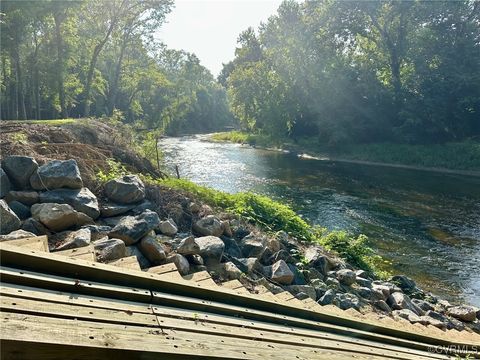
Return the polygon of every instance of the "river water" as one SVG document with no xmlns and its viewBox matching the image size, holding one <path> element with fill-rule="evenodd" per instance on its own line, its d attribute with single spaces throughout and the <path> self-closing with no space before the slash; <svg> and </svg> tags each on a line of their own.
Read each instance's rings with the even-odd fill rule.
<svg viewBox="0 0 480 360">
<path fill-rule="evenodd" d="M 381 255 L 392 262 L 392 271 L 412 277 L 420 287 L 455 302 L 463 301 L 480 307 L 480 178 L 448 174 L 300 158 L 294 155 L 279 152 L 256 149 L 236 144 L 207 142 L 205 136 L 198 135 L 176 138 L 163 138 L 159 144 L 163 151 L 166 163 L 173 174 L 173 165 L 178 165 L 181 177 L 202 185 L 228 192 L 253 191 L 287 203 L 309 221 L 331 229 L 345 229 L 355 234 L 362 233 L 368 235 L 370 244 Z"/>
</svg>

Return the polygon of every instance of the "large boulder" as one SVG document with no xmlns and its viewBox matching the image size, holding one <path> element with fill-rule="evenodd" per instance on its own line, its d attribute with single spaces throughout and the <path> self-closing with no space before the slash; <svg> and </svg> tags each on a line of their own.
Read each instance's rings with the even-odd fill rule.
<svg viewBox="0 0 480 360">
<path fill-rule="evenodd" d="M 185 256 L 190 255 L 195 255 L 200 253 L 200 248 L 195 239 L 193 236 L 188 236 L 181 241 L 177 248 L 177 253 L 178 253 Z"/>
<path fill-rule="evenodd" d="M 264 268 L 258 260 L 257 258 L 253 257 L 249 258 L 232 258 L 232 260 L 233 264 L 237 266 L 242 272 L 251 274 L 254 273 L 261 273 L 261 274 L 265 273 L 270 274 L 271 269 L 267 269 L 265 270 Z"/>
<path fill-rule="evenodd" d="M 113 217 L 124 214 L 125 213 L 131 210 L 135 207 L 135 204 L 119 204 L 113 203 L 109 202 L 111 203 L 105 203 L 100 206 L 100 212 L 102 217 Z"/>
<path fill-rule="evenodd" d="M 9 203 L 13 201 L 17 201 L 25 205 L 30 206 L 40 201 L 40 197 L 38 192 L 36 191 L 11 191 L 5 196 L 5 200 Z"/>
<path fill-rule="evenodd" d="M 117 238 L 123 240 L 127 246 L 131 245 L 137 242 L 151 231 L 158 227 L 160 220 L 157 213 L 148 210 L 137 216 L 127 216 L 122 218 L 112 229 L 109 233 L 109 237 Z"/>
<path fill-rule="evenodd" d="M 471 306 L 463 305 L 459 306 L 454 306 L 449 308 L 447 312 L 447 314 L 457 319 L 467 322 L 471 322 L 475 321 L 476 317 L 476 313 L 477 309 Z"/>
<path fill-rule="evenodd" d="M 181 275 L 186 275 L 189 273 L 190 269 L 190 265 L 188 261 L 184 256 L 180 254 L 177 254 L 173 256 L 172 260 L 173 262 L 176 266 L 178 271 Z"/>
<path fill-rule="evenodd" d="M 26 156 L 17 156 L 15 155 L 6 157 L 2 162 L 2 167 L 8 176 L 11 182 L 15 189 L 22 190 L 30 187 L 30 178 L 37 169 L 38 165 L 34 158 Z"/>
<path fill-rule="evenodd" d="M 11 184 L 9 179 L 3 168 L 0 167 L 0 198 L 2 198 L 4 197 L 10 192 L 11 188 Z"/>
<path fill-rule="evenodd" d="M 223 264 L 223 270 L 225 277 L 229 280 L 239 279 L 242 275 L 243 274 L 241 270 L 232 262 L 227 262 Z"/>
<path fill-rule="evenodd" d="M 21 225 L 21 222 L 17 215 L 13 212 L 4 200 L 0 200 L 0 235 L 8 234 L 14 231 L 19 229 Z"/>
<path fill-rule="evenodd" d="M 333 304 L 343 310 L 346 310 L 352 308 L 359 309 L 360 307 L 360 302 L 357 296 L 354 295 L 349 293 L 339 293 L 341 294 L 336 294 L 336 295 L 333 300 Z"/>
<path fill-rule="evenodd" d="M 41 192 L 39 198 L 41 203 L 62 203 L 71 205 L 74 209 L 87 215 L 93 219 L 98 218 L 100 214 L 98 202 L 96 196 L 87 188 L 83 188 L 79 189 L 60 189 L 43 192 Z"/>
<path fill-rule="evenodd" d="M 38 236 L 45 235 L 50 235 L 51 231 L 44 226 L 41 222 L 33 218 L 28 218 L 30 219 L 25 220 L 22 225 L 21 228 L 22 230 L 33 233 Z"/>
<path fill-rule="evenodd" d="M 239 245 L 243 253 L 244 257 L 255 257 L 260 258 L 265 250 L 265 246 L 266 240 L 264 237 L 257 236 L 252 233 L 245 237 L 241 240 Z"/>
<path fill-rule="evenodd" d="M 138 248 L 136 245 L 126 246 L 126 255 L 127 257 L 134 256 L 136 257 L 137 261 L 139 264 L 141 269 L 143 269 L 151 267 L 152 265 L 150 262 L 143 254 Z"/>
<path fill-rule="evenodd" d="M 34 237 L 37 235 L 36 234 L 23 230 L 20 229 L 12 232 L 6 235 L 0 235 L 0 242 L 3 241 L 13 240 L 27 238 Z"/>
<path fill-rule="evenodd" d="M 104 190 L 105 194 L 108 198 L 114 202 L 122 204 L 127 204 L 139 202 L 145 198 L 145 187 L 143 183 L 139 177 L 135 175 L 126 175 L 112 180 L 111 180 L 105 184 Z"/>
<path fill-rule="evenodd" d="M 91 230 L 83 228 L 76 231 L 68 232 L 62 242 L 55 250 L 58 251 L 76 248 L 88 246 L 91 240 Z"/>
<path fill-rule="evenodd" d="M 216 262 L 220 262 L 224 251 L 225 246 L 222 240 L 215 236 L 206 236 L 200 237 L 195 239 L 195 243 L 199 246 L 199 255 L 204 259 L 206 263 L 211 262 L 215 263 Z"/>
<path fill-rule="evenodd" d="M 349 286 L 355 283 L 356 279 L 356 273 L 353 271 L 349 269 L 342 269 L 336 272 L 336 277 L 338 281 L 342 284 Z"/>
<path fill-rule="evenodd" d="M 178 230 L 177 226 L 173 220 L 174 219 L 167 219 L 167 220 L 160 222 L 158 228 L 162 234 L 173 237 L 178 231 Z"/>
<path fill-rule="evenodd" d="M 57 232 L 68 229 L 75 226 L 80 226 L 88 224 L 93 224 L 93 220 L 85 214 L 74 210 L 73 207 L 67 204 L 47 203 L 40 204 L 35 204 L 31 207 L 32 217 L 39 221 L 49 229 Z"/>
<path fill-rule="evenodd" d="M 193 224 L 193 231 L 201 235 L 218 237 L 223 234 L 224 229 L 222 223 L 215 215 L 209 215 L 199 220 Z"/>
<path fill-rule="evenodd" d="M 61 188 L 80 189 L 83 187 L 83 183 L 77 163 L 74 159 L 68 160 L 54 160 L 39 167 L 35 173 L 31 176 L 30 181 L 31 186 L 36 190 L 49 190 Z"/>
<path fill-rule="evenodd" d="M 95 255 L 98 261 L 103 262 L 116 260 L 122 258 L 126 256 L 126 248 L 125 244 L 122 240 L 118 239 L 111 238 L 105 237 L 94 242 Z"/>
<path fill-rule="evenodd" d="M 294 274 L 290 269 L 288 265 L 285 261 L 281 260 L 280 260 L 273 264 L 272 267 L 271 280 L 280 284 L 285 285 L 289 285 L 293 282 L 294 278 Z"/>
<path fill-rule="evenodd" d="M 417 315 L 424 315 L 425 312 L 417 306 L 411 302 L 411 299 L 405 294 L 401 292 L 394 292 L 388 297 L 387 302 L 388 306 L 389 305 L 392 310 L 398 310 L 407 309 L 412 311 Z"/>
<path fill-rule="evenodd" d="M 148 260 L 154 265 L 159 265 L 165 263 L 166 259 L 166 255 L 162 245 L 157 241 L 154 231 L 153 234 L 151 233 L 142 238 L 138 243 L 137 247 Z"/>
<path fill-rule="evenodd" d="M 13 212 L 18 216 L 20 220 L 24 220 L 30 217 L 31 215 L 30 208 L 27 206 L 17 201 L 13 201 L 8 204 L 8 205 Z"/>
<path fill-rule="evenodd" d="M 403 291 L 407 293 L 410 293 L 416 289 L 416 283 L 411 279 L 404 275 L 395 275 L 389 280 L 394 284 L 395 284 Z"/>
</svg>

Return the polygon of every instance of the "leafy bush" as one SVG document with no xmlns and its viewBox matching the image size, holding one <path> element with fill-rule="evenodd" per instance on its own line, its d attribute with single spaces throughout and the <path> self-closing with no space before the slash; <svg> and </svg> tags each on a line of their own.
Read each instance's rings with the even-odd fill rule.
<svg viewBox="0 0 480 360">
<path fill-rule="evenodd" d="M 97 177 L 100 182 L 104 183 L 108 181 L 127 174 L 128 173 L 126 169 L 122 164 L 118 162 L 113 159 L 107 159 L 107 163 L 109 167 L 108 173 L 101 170 L 96 173 Z"/>
</svg>

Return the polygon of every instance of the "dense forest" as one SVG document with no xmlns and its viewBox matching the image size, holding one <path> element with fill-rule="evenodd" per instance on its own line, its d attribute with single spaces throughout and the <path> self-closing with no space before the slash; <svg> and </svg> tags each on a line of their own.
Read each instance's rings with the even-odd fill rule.
<svg viewBox="0 0 480 360">
<path fill-rule="evenodd" d="M 224 66 L 219 81 L 228 88 L 231 109 L 246 129 L 282 137 L 315 136 L 322 142 L 332 144 L 388 141 L 414 143 L 456 141 L 480 136 L 480 1 L 375 1 L 309 0 L 302 3 L 285 0 L 276 13 L 256 31 L 250 28 L 240 35 L 235 59 Z"/>
<path fill-rule="evenodd" d="M 42 119 L 114 116 L 126 122 L 135 123 L 144 128 L 159 128 L 169 133 L 210 131 L 231 123 L 232 118 L 228 110 L 225 89 L 216 82 L 209 70 L 202 66 L 195 54 L 169 49 L 153 37 L 154 33 L 162 24 L 174 5 L 172 0 L 43 1 L 1 1 L 1 119 Z"/>
<path fill-rule="evenodd" d="M 358 1 L 320 0 L 300 2 L 288 0 L 258 29 L 249 28 L 239 35 L 235 58 L 225 65 L 217 81 L 194 54 L 168 48 L 153 36 L 174 5 L 172 0 L 1 1 L 1 119 L 41 119 L 113 116 L 148 129 L 157 128 L 169 134 L 218 130 L 237 121 L 244 130 L 282 138 L 312 137 L 325 144 L 362 143 L 375 142 L 434 143 L 477 139 L 480 135 L 480 1 Z"/>
</svg>

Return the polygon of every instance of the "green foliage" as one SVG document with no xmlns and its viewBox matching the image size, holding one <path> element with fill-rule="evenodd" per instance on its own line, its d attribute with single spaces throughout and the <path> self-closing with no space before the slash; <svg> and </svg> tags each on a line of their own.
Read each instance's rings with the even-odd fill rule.
<svg viewBox="0 0 480 360">
<path fill-rule="evenodd" d="M 248 134 L 244 132 L 236 131 L 232 131 L 228 132 L 223 132 L 215 133 L 210 136 L 211 141 L 226 142 L 240 143 L 242 144 L 246 143 L 250 143 L 252 135 Z"/>
<path fill-rule="evenodd" d="M 80 121 L 77 119 L 57 119 L 53 120 L 33 120 L 15 121 L 15 123 L 19 123 L 38 124 L 52 126 L 60 126 L 75 123 L 73 122 Z"/>
<path fill-rule="evenodd" d="M 344 259 L 351 264 L 355 266 L 381 278 L 388 278 L 390 274 L 389 272 L 381 269 L 386 265 L 381 257 L 375 254 L 374 250 L 368 246 L 368 238 L 362 234 L 355 238 L 344 231 L 334 231 L 315 239 L 317 242 L 328 250 L 334 251 L 340 255 Z"/>
<path fill-rule="evenodd" d="M 107 163 L 109 168 L 106 172 L 102 171 L 103 170 L 98 171 L 96 175 L 98 180 L 102 183 L 108 182 L 108 181 L 127 174 L 128 173 L 126 169 L 122 164 L 118 162 L 113 159 L 107 159 Z"/>
</svg>

